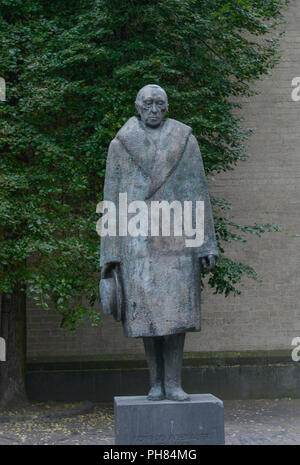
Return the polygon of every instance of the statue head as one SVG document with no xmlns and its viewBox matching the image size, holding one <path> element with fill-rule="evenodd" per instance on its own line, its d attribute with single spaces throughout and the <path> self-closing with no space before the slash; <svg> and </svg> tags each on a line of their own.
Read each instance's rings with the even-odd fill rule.
<svg viewBox="0 0 300 465">
<path fill-rule="evenodd" d="M 149 84 L 140 89 L 137 95 L 135 103 L 138 112 L 140 116 L 142 121 L 145 125 L 150 127 L 155 128 L 160 126 L 168 108 L 168 100 L 167 95 L 163 88 L 157 85 L 153 84 Z"/>
</svg>

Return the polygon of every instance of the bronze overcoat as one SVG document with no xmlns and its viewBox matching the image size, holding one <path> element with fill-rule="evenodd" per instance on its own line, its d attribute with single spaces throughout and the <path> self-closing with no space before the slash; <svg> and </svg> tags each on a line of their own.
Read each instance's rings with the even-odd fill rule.
<svg viewBox="0 0 300 465">
<path fill-rule="evenodd" d="M 125 334 L 129 337 L 161 336 L 188 331 L 199 331 L 201 327 L 200 302 L 200 258 L 211 254 L 218 255 L 211 207 L 200 149 L 190 127 L 172 119 L 166 119 L 163 124 L 158 143 L 154 143 L 139 118 L 133 116 L 122 127 L 110 144 L 107 161 L 104 194 L 104 200 L 113 201 L 118 209 L 119 193 L 127 193 L 128 203 L 137 200 L 144 200 L 149 206 L 151 201 L 204 201 L 204 244 L 200 247 L 186 247 L 185 236 L 170 237 L 132 236 L 106 236 L 101 238 L 101 251 L 100 266 L 112 262 L 119 263 L 124 296 L 123 314 L 122 318 Z"/>
</svg>

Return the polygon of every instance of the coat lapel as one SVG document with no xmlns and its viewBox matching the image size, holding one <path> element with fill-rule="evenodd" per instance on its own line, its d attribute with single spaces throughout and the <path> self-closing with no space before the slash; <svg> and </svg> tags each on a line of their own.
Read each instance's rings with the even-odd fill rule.
<svg viewBox="0 0 300 465">
<path fill-rule="evenodd" d="M 149 199 L 162 185 L 177 167 L 184 152 L 187 142 L 189 136 L 192 131 L 190 127 L 177 121 L 170 119 L 166 119 L 162 128 L 160 138 L 156 147 L 148 135 L 139 119 L 135 117 L 131 117 L 120 130 L 116 136 L 122 143 L 133 160 L 148 180 L 149 186 L 147 198 Z"/>
</svg>

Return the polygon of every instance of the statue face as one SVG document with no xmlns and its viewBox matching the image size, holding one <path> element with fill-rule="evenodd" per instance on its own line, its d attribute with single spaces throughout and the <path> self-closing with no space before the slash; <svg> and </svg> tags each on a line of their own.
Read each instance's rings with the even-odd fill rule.
<svg viewBox="0 0 300 465">
<path fill-rule="evenodd" d="M 159 127 L 163 119 L 168 107 L 167 99 L 165 93 L 159 88 L 150 86 L 145 88 L 140 96 L 136 106 L 141 118 L 145 125 L 154 128 Z"/>
</svg>

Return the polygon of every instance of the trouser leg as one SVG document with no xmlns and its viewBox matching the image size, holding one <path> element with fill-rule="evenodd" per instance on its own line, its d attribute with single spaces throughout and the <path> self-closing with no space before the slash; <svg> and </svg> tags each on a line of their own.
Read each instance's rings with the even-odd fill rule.
<svg viewBox="0 0 300 465">
<path fill-rule="evenodd" d="M 146 356 L 150 375 L 150 382 L 151 388 L 148 394 L 148 400 L 160 400 L 164 398 L 163 383 L 163 373 L 164 369 L 163 358 L 163 337 L 144 337 L 143 339 Z"/>
<path fill-rule="evenodd" d="M 184 400 L 189 400 L 189 396 L 182 390 L 181 383 L 181 377 L 183 353 L 185 337 L 185 333 L 178 334 L 170 335 L 164 337 L 163 351 L 164 367 L 164 386 L 165 394 L 167 399 L 183 401 Z"/>
</svg>

